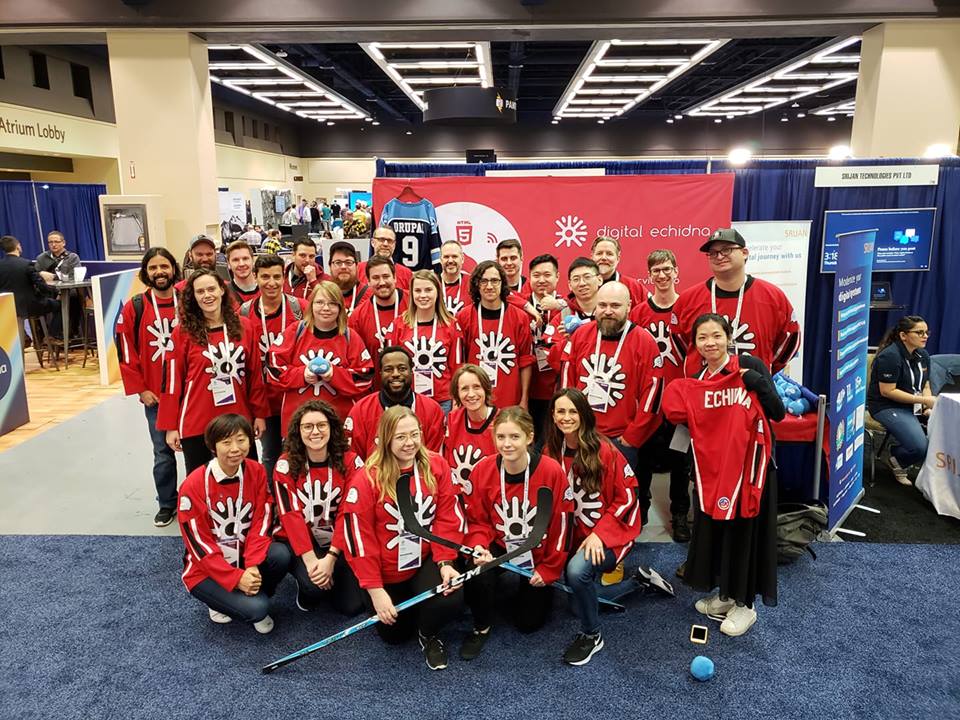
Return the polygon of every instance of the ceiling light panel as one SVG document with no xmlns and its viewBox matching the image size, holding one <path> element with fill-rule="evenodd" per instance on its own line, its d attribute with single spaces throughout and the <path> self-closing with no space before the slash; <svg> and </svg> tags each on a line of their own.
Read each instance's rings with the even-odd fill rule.
<svg viewBox="0 0 960 720">
<path fill-rule="evenodd" d="M 586 117 L 575 109 L 586 101 L 593 103 L 598 95 L 603 97 L 603 103 L 607 106 L 603 113 L 588 116 L 607 119 L 626 113 L 723 46 L 728 40 L 700 39 L 624 41 L 623 40 L 595 41 L 552 112 L 555 117 Z"/>
<path fill-rule="evenodd" d="M 849 117 L 853 117 L 855 112 L 855 99 L 848 99 L 810 110 L 811 114 L 823 117 L 840 116 Z"/>
<path fill-rule="evenodd" d="M 826 44 L 769 72 L 751 79 L 736 87 L 684 111 L 686 115 L 724 117 L 729 115 L 740 116 L 757 113 L 804 98 L 828 91 L 835 87 L 856 81 L 859 69 L 860 47 L 860 37 L 846 37 Z"/>
<path fill-rule="evenodd" d="M 370 120 L 369 113 L 343 96 L 318 81 L 295 66 L 278 57 L 260 45 L 248 44 L 208 44 L 208 67 L 211 81 L 284 111 L 322 122 L 332 119 L 345 120 L 349 119 Z M 305 113 L 299 108 L 310 108 Z"/>
<path fill-rule="evenodd" d="M 422 96 L 424 88 L 453 87 L 461 85 L 479 85 L 486 88 L 493 86 L 493 72 L 489 42 L 452 42 L 448 43 L 361 43 L 362 48 L 420 110 L 425 110 L 427 106 Z"/>
</svg>

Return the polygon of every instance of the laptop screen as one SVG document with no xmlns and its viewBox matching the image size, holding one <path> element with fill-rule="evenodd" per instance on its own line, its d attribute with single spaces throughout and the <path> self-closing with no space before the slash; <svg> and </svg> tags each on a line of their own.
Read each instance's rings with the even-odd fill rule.
<svg viewBox="0 0 960 720">
<path fill-rule="evenodd" d="M 889 281 L 873 281 L 871 288 L 871 302 L 877 303 L 878 302 L 887 303 L 891 302 L 891 289 Z"/>
</svg>

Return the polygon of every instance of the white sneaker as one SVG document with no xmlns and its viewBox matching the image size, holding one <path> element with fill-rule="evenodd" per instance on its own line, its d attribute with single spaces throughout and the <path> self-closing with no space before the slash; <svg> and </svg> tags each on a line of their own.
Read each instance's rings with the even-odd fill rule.
<svg viewBox="0 0 960 720">
<path fill-rule="evenodd" d="M 210 618 L 212 622 L 219 624 L 226 624 L 232 622 L 232 618 L 228 615 L 214 610 L 212 608 L 208 608 Z"/>
<path fill-rule="evenodd" d="M 910 479 L 905 469 L 901 466 L 896 458 L 891 454 L 888 458 L 888 464 L 892 471 L 896 480 L 902 485 L 909 486 L 913 484 Z"/>
<path fill-rule="evenodd" d="M 720 626 L 720 631 L 729 636 L 736 637 L 745 634 L 753 625 L 757 619 L 757 613 L 755 609 L 742 606 L 736 606 L 730 610 Z"/>
<path fill-rule="evenodd" d="M 256 631 L 261 634 L 269 634 L 274 628 L 274 620 L 268 615 L 261 620 L 253 623 L 253 626 Z"/>
<path fill-rule="evenodd" d="M 718 595 L 708 597 L 698 600 L 695 604 L 696 610 L 702 614 L 710 616 L 726 616 L 729 611 L 735 606 L 735 601 L 731 600 L 721 600 Z"/>
</svg>

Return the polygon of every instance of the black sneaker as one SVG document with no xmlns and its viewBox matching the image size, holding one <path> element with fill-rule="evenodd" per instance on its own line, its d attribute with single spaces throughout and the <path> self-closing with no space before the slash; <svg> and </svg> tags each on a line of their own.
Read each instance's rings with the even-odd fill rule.
<svg viewBox="0 0 960 720">
<path fill-rule="evenodd" d="M 691 533 L 686 514 L 674 514 L 672 517 L 672 536 L 674 541 L 678 543 L 685 543 L 690 541 L 691 537 Z"/>
<path fill-rule="evenodd" d="M 419 639 L 427 666 L 432 670 L 441 670 L 446 668 L 448 663 L 447 654 L 441 640 L 435 636 L 427 638 L 419 634 Z"/>
<path fill-rule="evenodd" d="M 587 664 L 595 653 L 602 649 L 604 645 L 601 633 L 598 632 L 595 636 L 582 633 L 578 633 L 574 640 L 566 650 L 563 657 L 563 662 L 576 666 L 581 666 Z"/>
<path fill-rule="evenodd" d="M 460 653 L 461 659 L 468 661 L 476 658 L 481 652 L 490 634 L 490 628 L 482 632 L 475 629 L 469 634 L 465 638 L 461 646 Z"/>
<path fill-rule="evenodd" d="M 169 525 L 173 520 L 176 514 L 176 508 L 166 507 L 161 507 L 155 516 L 153 525 L 157 527 L 164 527 Z"/>
</svg>

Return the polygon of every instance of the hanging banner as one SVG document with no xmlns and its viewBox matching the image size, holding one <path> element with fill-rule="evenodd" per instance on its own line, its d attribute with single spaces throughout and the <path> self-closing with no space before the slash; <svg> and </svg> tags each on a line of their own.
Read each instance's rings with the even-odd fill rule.
<svg viewBox="0 0 960 720">
<path fill-rule="evenodd" d="M 29 413 L 24 376 L 23 351 L 21 347 L 20 333 L 18 328 L 21 321 L 17 318 L 13 293 L 2 293 L 0 297 L 0 436 L 5 434 L 29 422 Z"/>
<path fill-rule="evenodd" d="M 744 221 L 731 224 L 746 240 L 749 256 L 747 268 L 750 274 L 777 285 L 786 295 L 793 308 L 800 327 L 804 328 L 807 268 L 811 221 Z M 802 383 L 803 345 L 788 366 L 788 375 Z"/>
<path fill-rule="evenodd" d="M 906 186 L 917 185 L 934 186 L 938 184 L 939 167 L 936 163 L 926 165 L 866 166 L 818 166 L 815 171 L 815 187 L 861 187 L 884 186 Z"/>
<path fill-rule="evenodd" d="M 716 228 L 730 226 L 734 176 L 731 172 L 708 175 L 673 175 L 577 177 L 443 177 L 420 179 L 379 178 L 374 180 L 374 206 L 376 218 L 385 204 L 407 188 L 435 205 L 441 240 L 459 240 L 469 260 L 465 268 L 469 270 L 482 260 L 494 260 L 496 244 L 507 238 L 520 239 L 524 249 L 524 276 L 530 259 L 547 252 L 559 258 L 562 283 L 565 287 L 565 268 L 577 256 L 589 256 L 592 240 L 601 235 L 617 239 L 622 247 L 620 270 L 647 283 L 646 257 L 652 250 L 666 248 L 675 252 L 680 270 L 680 291 L 710 275 L 707 259 L 698 250 Z"/>
<path fill-rule="evenodd" d="M 95 321 L 101 385 L 109 385 L 121 381 L 115 326 L 123 304 L 135 295 L 144 291 L 145 287 L 139 278 L 139 270 L 132 269 L 92 277 L 92 291 L 95 309 Z"/>
<path fill-rule="evenodd" d="M 831 336 L 830 389 L 828 412 L 833 437 L 830 443 L 830 458 L 828 524 L 831 531 L 842 522 L 862 495 L 864 426 L 867 384 L 867 357 L 870 291 L 873 257 L 877 231 L 873 229 L 836 235 L 839 247 L 834 290 Z"/>
</svg>

